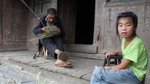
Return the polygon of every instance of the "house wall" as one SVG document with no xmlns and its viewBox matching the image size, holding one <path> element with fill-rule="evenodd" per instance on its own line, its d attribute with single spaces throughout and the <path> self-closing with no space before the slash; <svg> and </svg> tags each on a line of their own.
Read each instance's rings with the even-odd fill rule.
<svg viewBox="0 0 150 84">
<path fill-rule="evenodd" d="M 126 11 L 133 11 L 138 16 L 139 20 L 139 22 L 137 32 L 138 36 L 143 40 L 146 46 L 148 52 L 150 57 L 150 48 L 149 44 L 150 40 L 150 13 L 150 0 L 120 0 L 122 1 L 117 0 L 117 3 L 116 0 L 96 0 L 95 3 L 95 17 L 94 34 L 93 45 L 98 46 L 97 54 L 98 54 L 110 51 L 116 51 L 120 50 L 120 43 L 119 39 L 116 35 L 116 31 L 115 27 L 117 14 Z M 38 42 L 36 38 L 34 41 L 35 36 L 33 35 L 32 30 L 36 24 L 37 24 L 38 20 L 29 10 L 26 6 L 19 1 L 17 0 L 0 0 L 0 51 L 17 50 L 24 50 L 26 49 L 35 51 L 37 47 L 36 44 Z M 57 0 L 51 0 L 51 1 L 50 5 L 46 4 L 45 6 L 44 13 L 38 14 L 39 18 L 40 17 L 46 13 L 47 8 L 53 7 L 57 9 Z M 148 71 L 148 72 L 146 76 L 146 84 L 148 84 L 150 80 L 150 62 L 149 60 Z M 25 0 L 29 5 L 30 3 L 30 7 L 32 7 L 32 1 L 34 0 Z M 111 1 L 109 2 L 106 1 Z"/>
<path fill-rule="evenodd" d="M 116 27 L 115 27 L 117 16 L 119 13 L 127 11 L 132 11 L 138 16 L 139 22 L 138 26 L 137 31 L 138 36 L 141 37 L 146 45 L 147 49 L 150 50 L 149 41 L 150 41 L 149 37 L 150 33 L 148 33 L 150 30 L 149 28 L 150 24 L 150 1 L 148 0 L 137 0 L 131 1 L 133 0 L 128 0 L 128 2 L 106 2 L 106 0 L 96 0 L 95 18 L 95 22 L 94 37 L 94 44 L 98 45 L 98 53 L 100 53 L 108 51 L 116 50 L 120 50 L 120 43 L 119 39 L 116 34 Z"/>
<path fill-rule="evenodd" d="M 58 9 L 57 7 L 58 11 L 58 16 L 60 17 L 64 30 L 66 34 L 64 39 L 63 40 L 64 43 L 73 44 L 75 41 L 75 30 L 76 16 L 76 5 L 77 1 L 76 3 L 77 0 L 68 0 L 62 1 L 64 0 L 58 0 Z"/>
<path fill-rule="evenodd" d="M 146 46 L 148 52 L 150 57 L 150 54 L 150 34 L 150 1 L 148 0 L 118 0 L 117 2 L 113 2 L 117 0 L 108 0 L 111 2 L 107 2 L 106 0 L 96 0 L 95 17 L 95 21 L 94 38 L 94 42 L 93 44 L 98 46 L 98 53 L 102 53 L 112 51 L 116 51 L 120 50 L 120 42 L 116 34 L 116 27 L 115 27 L 117 16 L 119 13 L 127 11 L 131 11 L 135 13 L 138 17 L 139 21 L 138 22 L 137 34 L 144 42 Z M 149 60 L 148 70 L 146 78 L 145 84 L 149 84 L 150 78 L 150 62 Z M 149 59 L 150 61 L 150 58 Z"/>
<path fill-rule="evenodd" d="M 2 17 L 3 13 L 2 8 L 3 10 L 3 5 L 2 0 L 0 0 L 0 49 L 2 46 L 2 42 L 3 44 L 2 39 L 2 27 L 3 21 Z"/>
<path fill-rule="evenodd" d="M 29 19 L 27 37 L 28 41 L 27 39 L 27 46 L 28 50 L 33 51 L 37 51 L 38 38 L 37 40 L 36 37 L 33 33 L 32 31 L 35 26 L 36 26 L 39 21 L 35 15 L 30 11 L 29 14 Z M 39 18 L 46 14 L 47 13 L 47 9 L 50 8 L 56 8 L 57 10 L 57 0 L 49 0 L 50 2 L 49 3 L 45 3 L 43 6 L 43 12 L 37 12 L 35 11 L 35 12 Z M 29 5 L 32 9 L 33 7 L 33 0 L 30 0 L 30 5 Z M 37 7 L 37 8 L 34 9 L 37 10 L 41 9 Z"/>
<path fill-rule="evenodd" d="M 27 49 L 27 45 L 26 47 L 27 41 L 27 33 L 28 25 L 27 27 L 28 15 L 28 11 L 20 1 L 16 0 L 0 0 L 0 31 L 1 29 L 0 34 L 0 51 L 19 50 L 23 50 Z"/>
</svg>

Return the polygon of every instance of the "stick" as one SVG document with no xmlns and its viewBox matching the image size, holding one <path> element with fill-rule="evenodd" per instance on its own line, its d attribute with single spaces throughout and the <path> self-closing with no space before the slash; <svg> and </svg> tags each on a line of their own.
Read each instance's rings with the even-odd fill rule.
<svg viewBox="0 0 150 84">
<path fill-rule="evenodd" d="M 21 0 L 22 3 L 33 13 L 42 24 L 44 27 L 45 25 L 44 24 L 37 15 L 26 3 L 24 0 Z"/>
</svg>

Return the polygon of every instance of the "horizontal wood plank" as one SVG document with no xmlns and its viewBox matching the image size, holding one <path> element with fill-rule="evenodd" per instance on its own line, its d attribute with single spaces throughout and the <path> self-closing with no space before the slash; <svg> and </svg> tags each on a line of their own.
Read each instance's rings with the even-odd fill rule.
<svg viewBox="0 0 150 84">
<path fill-rule="evenodd" d="M 64 45 L 64 50 L 67 51 L 75 52 L 88 53 L 95 53 L 96 55 L 97 51 L 97 46 L 93 45 L 89 45 L 79 44 L 64 44 L 63 47 Z"/>
</svg>

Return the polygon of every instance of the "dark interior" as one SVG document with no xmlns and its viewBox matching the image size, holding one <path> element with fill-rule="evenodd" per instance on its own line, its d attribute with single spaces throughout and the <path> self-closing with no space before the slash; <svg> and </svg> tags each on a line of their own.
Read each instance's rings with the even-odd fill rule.
<svg viewBox="0 0 150 84">
<path fill-rule="evenodd" d="M 85 0 L 87 1 L 81 0 L 77 0 L 77 13 L 76 20 L 75 35 L 75 44 L 93 44 L 93 39 L 94 27 L 94 23 L 95 7 L 95 0 Z"/>
</svg>

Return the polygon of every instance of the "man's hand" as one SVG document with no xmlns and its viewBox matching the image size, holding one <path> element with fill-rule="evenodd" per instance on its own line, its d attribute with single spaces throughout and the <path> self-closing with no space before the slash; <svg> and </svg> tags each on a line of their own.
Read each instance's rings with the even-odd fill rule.
<svg viewBox="0 0 150 84">
<path fill-rule="evenodd" d="M 60 29 L 58 29 L 58 35 L 62 34 L 61 33 Z"/>
<path fill-rule="evenodd" d="M 45 29 L 49 27 L 44 27 L 40 30 L 45 31 L 47 30 Z"/>
</svg>

